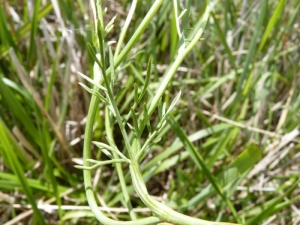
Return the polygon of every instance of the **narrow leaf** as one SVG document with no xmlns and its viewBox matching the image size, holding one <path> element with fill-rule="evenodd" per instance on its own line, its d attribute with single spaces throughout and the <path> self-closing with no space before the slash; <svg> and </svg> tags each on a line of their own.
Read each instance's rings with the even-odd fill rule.
<svg viewBox="0 0 300 225">
<path fill-rule="evenodd" d="M 117 16 L 118 15 L 115 15 L 106 26 L 105 28 L 105 32 L 104 36 L 106 36 L 111 30 L 114 26 L 114 22 Z"/>
<path fill-rule="evenodd" d="M 143 88 L 137 102 L 139 103 L 143 97 L 147 90 L 148 86 L 149 85 L 152 71 L 152 57 L 150 57 L 148 62 L 147 69 L 146 78 L 144 83 Z"/>
<path fill-rule="evenodd" d="M 87 76 L 82 73 L 77 71 L 78 76 L 79 75 L 86 80 L 100 89 L 106 92 L 107 90 L 105 87 L 99 84 Z"/>
<path fill-rule="evenodd" d="M 30 203 L 32 207 L 37 220 L 38 220 L 39 224 L 46 224 L 44 218 L 41 213 L 37 206 L 36 202 L 31 189 L 29 185 L 28 186 L 27 178 L 25 177 L 23 169 L 18 158 L 15 153 L 15 151 L 10 143 L 5 127 L 1 119 L 0 121 L 0 146 L 4 151 L 4 153 L 9 162 L 11 168 L 15 175 L 17 176 L 19 181 L 22 186 L 27 198 L 28 202 Z"/>
<path fill-rule="evenodd" d="M 109 45 L 109 55 L 110 69 L 111 73 L 110 74 L 110 79 L 108 78 L 109 83 L 110 81 L 111 86 L 111 90 L 113 91 L 114 83 L 116 78 L 114 64 L 114 60 L 111 48 Z"/>
<path fill-rule="evenodd" d="M 143 111 L 144 115 L 143 122 L 144 125 L 142 126 L 143 128 L 145 124 L 146 126 L 147 124 L 147 128 L 150 135 L 152 132 L 150 124 L 150 118 L 148 112 L 148 110 L 146 104 L 144 104 Z"/>
<path fill-rule="evenodd" d="M 246 148 L 226 169 L 217 176 L 217 179 L 221 186 L 225 189 L 229 188 L 232 182 L 236 180 L 241 176 L 246 173 L 260 160 L 261 156 L 261 149 L 255 144 L 251 142 Z M 180 208 L 188 207 L 189 209 L 193 208 L 201 202 L 210 197 L 214 195 L 216 191 L 212 185 L 210 184 L 204 188 L 201 192 L 188 201 L 190 202 Z"/>
<path fill-rule="evenodd" d="M 196 148 L 185 133 L 183 131 L 175 119 L 169 114 L 167 114 L 167 119 L 173 130 L 177 135 L 183 144 L 185 148 L 189 153 L 191 157 L 197 165 L 203 172 L 209 180 L 212 185 L 218 193 L 227 204 L 234 216 L 236 220 L 240 223 L 238 215 L 233 205 L 229 199 L 226 196 L 221 186 L 217 180 L 207 167 L 202 157 L 198 152 Z"/>
<path fill-rule="evenodd" d="M 138 88 L 137 83 L 134 83 L 134 101 L 136 106 L 136 102 L 137 103 L 139 98 L 138 93 Z"/>
<path fill-rule="evenodd" d="M 140 137 L 141 133 L 140 135 L 139 130 L 138 120 L 136 115 L 133 109 L 131 107 L 131 113 L 133 121 L 134 126 L 135 128 L 136 133 L 137 131 L 138 137 Z"/>
<path fill-rule="evenodd" d="M 283 11 L 286 0 L 280 0 L 280 2 L 278 3 L 276 8 L 271 18 L 268 23 L 267 27 L 263 35 L 262 40 L 260 44 L 258 52 L 259 50 L 260 52 L 263 48 L 271 32 L 275 25 L 278 18 L 279 17 L 282 15 L 282 11 Z"/>
<path fill-rule="evenodd" d="M 166 114 L 170 113 L 171 111 L 175 106 L 179 99 L 181 95 L 181 91 L 180 91 L 173 100 L 169 108 L 168 109 Z"/>
<path fill-rule="evenodd" d="M 100 99 L 103 103 L 107 105 L 110 104 L 109 101 L 98 92 L 93 89 L 92 89 L 88 87 L 84 84 L 80 82 L 79 81 L 79 85 L 83 87 L 85 90 L 93 95 L 94 95 Z"/>
<path fill-rule="evenodd" d="M 96 56 L 96 54 L 92 46 L 88 43 L 87 46 L 88 46 L 88 50 L 90 54 L 93 59 L 99 66 L 103 71 L 103 66 L 101 62 Z"/>
</svg>

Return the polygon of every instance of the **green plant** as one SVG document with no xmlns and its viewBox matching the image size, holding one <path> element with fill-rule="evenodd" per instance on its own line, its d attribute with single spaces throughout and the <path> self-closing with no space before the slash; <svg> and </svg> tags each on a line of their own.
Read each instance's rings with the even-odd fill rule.
<svg viewBox="0 0 300 225">
<path fill-rule="evenodd" d="M 283 0 L 223 1 L 209 0 L 210 14 L 204 29 L 205 1 L 191 0 L 164 1 L 112 0 L 97 2 L 104 4 L 97 8 L 94 1 L 70 0 L 60 1 L 10 1 L 1 1 L 0 9 L 0 224 L 98 224 L 97 219 L 107 224 L 132 224 L 163 223 L 164 218 L 176 220 L 167 216 L 158 218 L 162 208 L 179 217 L 176 212 L 209 221 L 224 221 L 252 225 L 266 223 L 279 224 L 298 224 L 300 220 L 297 209 L 299 204 L 299 112 L 300 106 L 299 87 L 299 16 L 300 2 Z M 188 55 L 183 55 L 201 27 L 205 30 Z M 130 147 L 129 152 L 117 119 L 123 124 Z M 81 171 L 73 166 L 83 164 L 86 189 Z M 83 144 L 85 149 L 84 164 L 82 158 Z M 78 76 L 76 70 L 87 75 Z M 108 77 L 105 81 L 102 72 Z"/>
<path fill-rule="evenodd" d="M 195 34 L 189 36 L 189 43 L 185 38 L 186 27 L 181 29 L 179 23 L 180 18 L 184 18 L 186 24 L 186 9 L 178 16 L 177 1 L 174 0 L 174 9 L 176 17 L 176 25 L 180 43 L 177 56 L 165 75 L 163 80 L 157 89 L 156 93 L 150 101 L 148 105 L 144 104 L 141 116 L 137 117 L 136 109 L 147 91 L 152 69 L 152 59 L 149 60 L 147 69 L 146 80 L 143 87 L 134 86 L 134 103 L 127 115 L 122 116 L 116 102 L 116 97 L 114 93 L 114 88 L 116 77 L 116 70 L 135 42 L 148 25 L 163 1 L 156 1 L 141 24 L 137 29 L 133 36 L 120 54 L 114 56 L 110 47 L 104 40 L 113 25 L 113 20 L 104 27 L 101 2 L 98 2 L 97 9 L 97 30 L 96 34 L 98 37 L 94 43 L 98 53 L 95 52 L 93 47 L 89 45 L 90 54 L 100 68 L 99 74 L 94 73 L 94 81 L 83 74 L 78 73 L 84 78 L 94 85 L 93 90 L 82 84 L 85 89 L 93 95 L 90 105 L 86 130 L 84 150 L 84 166 L 75 166 L 84 170 L 85 187 L 88 200 L 92 210 L 95 214 L 99 221 L 105 224 L 121 224 L 124 222 L 112 221 L 104 216 L 98 209 L 93 194 L 90 171 L 106 164 L 114 163 L 119 168 L 118 173 L 125 199 L 127 203 L 128 209 L 132 212 L 132 207 L 129 200 L 122 171 L 119 166 L 120 162 L 129 164 L 130 172 L 134 188 L 137 193 L 146 206 L 157 216 L 132 222 L 130 224 L 145 224 L 159 222 L 159 221 L 170 222 L 177 224 L 227 224 L 229 223 L 211 222 L 186 216 L 177 212 L 154 199 L 149 195 L 140 170 L 140 164 L 147 154 L 152 144 L 165 126 L 167 117 L 171 119 L 173 124 L 177 124 L 170 114 L 180 97 L 180 92 L 174 99 L 168 109 L 162 101 L 162 96 L 182 61 L 199 40 L 209 17 L 209 6 L 205 5 L 205 9 L 197 30 L 193 32 Z M 90 159 L 92 129 L 95 115 L 99 102 L 105 103 L 106 111 L 106 115 L 107 141 L 109 145 L 99 142 L 92 142 L 111 160 L 101 161 Z M 209 174 L 212 183 L 216 189 L 230 207 L 238 221 L 238 216 L 231 203 L 222 192 L 221 188 L 213 177 L 209 172 L 199 154 L 194 150 L 195 154 L 206 174 Z M 128 154 L 128 159 L 117 147 L 113 139 L 112 128 L 115 121 L 117 122 L 126 146 L 125 150 Z M 150 127 L 150 118 L 157 106 L 160 118 L 153 132 Z M 148 137 L 142 144 L 141 137 L 146 127 L 148 128 Z M 107 48 L 109 57 L 107 66 L 106 56 Z M 135 214 L 131 213 L 131 219 L 136 220 Z M 130 128 L 130 136 L 126 130 L 126 125 Z M 133 120 L 132 124 L 127 123 L 130 118 Z M 122 34 L 127 31 L 125 27 Z M 134 3 L 131 7 L 135 7 Z M 118 43 L 122 42 L 122 38 Z M 185 137 L 185 141 L 189 140 Z"/>
</svg>

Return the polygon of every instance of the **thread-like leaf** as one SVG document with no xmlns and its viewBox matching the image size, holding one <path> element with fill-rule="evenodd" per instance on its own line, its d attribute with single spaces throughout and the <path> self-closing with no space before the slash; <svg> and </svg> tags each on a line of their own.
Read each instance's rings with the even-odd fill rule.
<svg viewBox="0 0 300 225">
<path fill-rule="evenodd" d="M 103 86 L 93 80 L 87 76 L 82 73 L 78 71 L 77 72 L 78 76 L 79 75 L 86 80 L 100 89 L 104 91 L 107 91 L 107 89 Z"/>
<path fill-rule="evenodd" d="M 143 97 L 147 90 L 148 86 L 149 85 L 152 71 L 152 57 L 150 57 L 148 61 L 147 69 L 146 78 L 144 83 L 143 88 L 139 96 L 137 103 L 139 103 Z"/>
<path fill-rule="evenodd" d="M 166 114 L 170 113 L 175 106 L 178 101 L 179 100 L 181 95 L 181 91 L 179 91 L 179 92 L 173 100 L 171 104 L 166 113 Z"/>
</svg>

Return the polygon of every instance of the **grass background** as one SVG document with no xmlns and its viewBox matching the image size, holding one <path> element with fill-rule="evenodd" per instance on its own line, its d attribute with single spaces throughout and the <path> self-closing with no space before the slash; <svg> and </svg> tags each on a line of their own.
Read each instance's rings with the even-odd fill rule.
<svg viewBox="0 0 300 225">
<path fill-rule="evenodd" d="M 244 224 L 300 224 L 299 197 L 299 139 L 300 105 L 299 85 L 300 59 L 299 48 L 300 34 L 299 1 L 286 0 L 236 1 L 209 1 L 213 9 L 202 40 L 186 58 L 179 69 L 163 99 L 169 105 L 176 94 L 181 90 L 181 98 L 172 113 L 190 139 L 200 155 L 223 189 L 237 212 L 238 219 Z M 92 42 L 92 17 L 89 1 L 44 1 L 1 0 L 0 8 L 0 224 L 98 224 L 87 206 L 83 184 L 82 170 L 74 169 L 74 165 L 82 163 L 83 136 L 90 95 L 77 82 L 87 83 L 76 74 L 77 70 L 90 76 L 94 62 L 87 49 L 87 44 Z M 230 209 L 214 189 L 205 175 L 194 162 L 188 147 L 181 142 L 183 135 L 170 119 L 160 135 L 161 139 L 152 146 L 152 150 L 140 167 L 146 179 L 149 193 L 180 212 L 207 220 L 237 222 Z M 122 114 L 128 113 L 133 103 L 133 84 L 143 85 L 148 58 L 153 57 L 154 68 L 148 93 L 150 99 L 163 74 L 177 54 L 178 40 L 172 1 L 165 1 L 159 12 L 119 69 L 116 86 L 116 99 Z M 114 166 L 108 165 L 95 171 L 94 188 L 99 204 L 107 215 L 117 220 L 129 220 Z M 117 40 L 127 15 L 131 1 L 102 1 L 107 8 L 105 23 L 117 14 L 113 29 L 105 39 Z M 153 1 L 138 1 L 134 17 L 124 40 L 129 39 L 151 6 Z M 199 20 L 202 5 L 200 1 L 179 1 L 180 5 L 192 9 L 188 24 L 191 28 Z M 126 179 L 133 204 L 140 218 L 151 215 L 149 211 L 132 191 L 130 178 L 127 174 Z M 101 107 L 95 123 L 93 140 L 105 141 L 104 113 Z M 116 128 L 114 138 L 119 147 L 124 146 L 121 135 Z M 105 159 L 95 147 L 92 151 L 94 159 Z M 153 126 L 159 118 L 154 113 L 150 121 Z M 129 169 L 124 165 L 125 173 Z"/>
</svg>

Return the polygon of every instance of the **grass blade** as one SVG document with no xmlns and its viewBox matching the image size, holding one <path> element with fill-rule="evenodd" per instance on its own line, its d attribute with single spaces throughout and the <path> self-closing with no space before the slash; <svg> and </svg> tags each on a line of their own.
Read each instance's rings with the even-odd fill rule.
<svg viewBox="0 0 300 225">
<path fill-rule="evenodd" d="M 271 18 L 268 23 L 267 27 L 263 35 L 261 42 L 259 46 L 258 51 L 261 51 L 265 45 L 266 42 L 272 30 L 273 29 L 278 18 L 279 17 L 282 15 L 282 12 L 284 8 L 286 1 L 287 0 L 280 0 L 280 2 L 278 3 L 276 8 Z"/>
<path fill-rule="evenodd" d="M 212 185 L 218 193 L 227 204 L 234 216 L 238 223 L 241 223 L 237 213 L 233 205 L 229 199 L 226 196 L 221 186 L 217 180 L 214 176 L 209 170 L 201 155 L 198 152 L 196 148 L 192 143 L 187 136 L 183 131 L 179 125 L 174 119 L 171 115 L 167 115 L 167 119 L 172 128 L 172 129 L 177 135 L 183 144 L 185 148 L 189 153 L 191 157 L 194 161 L 200 170 L 202 170 L 205 175 L 209 180 Z"/>
<path fill-rule="evenodd" d="M 37 207 L 34 196 L 33 197 L 32 191 L 29 185 L 28 184 L 26 177 L 24 176 L 24 172 L 22 166 L 19 161 L 16 155 L 15 154 L 15 150 L 11 148 L 11 145 L 9 141 L 5 127 L 1 119 L 0 122 L 0 137 L 1 137 L 0 141 L 0 145 L 9 162 L 11 168 L 18 178 L 26 195 L 26 196 L 34 211 L 34 216 L 35 214 L 37 221 L 38 219 L 38 223 L 42 225 L 46 225 L 44 218 Z"/>
</svg>

